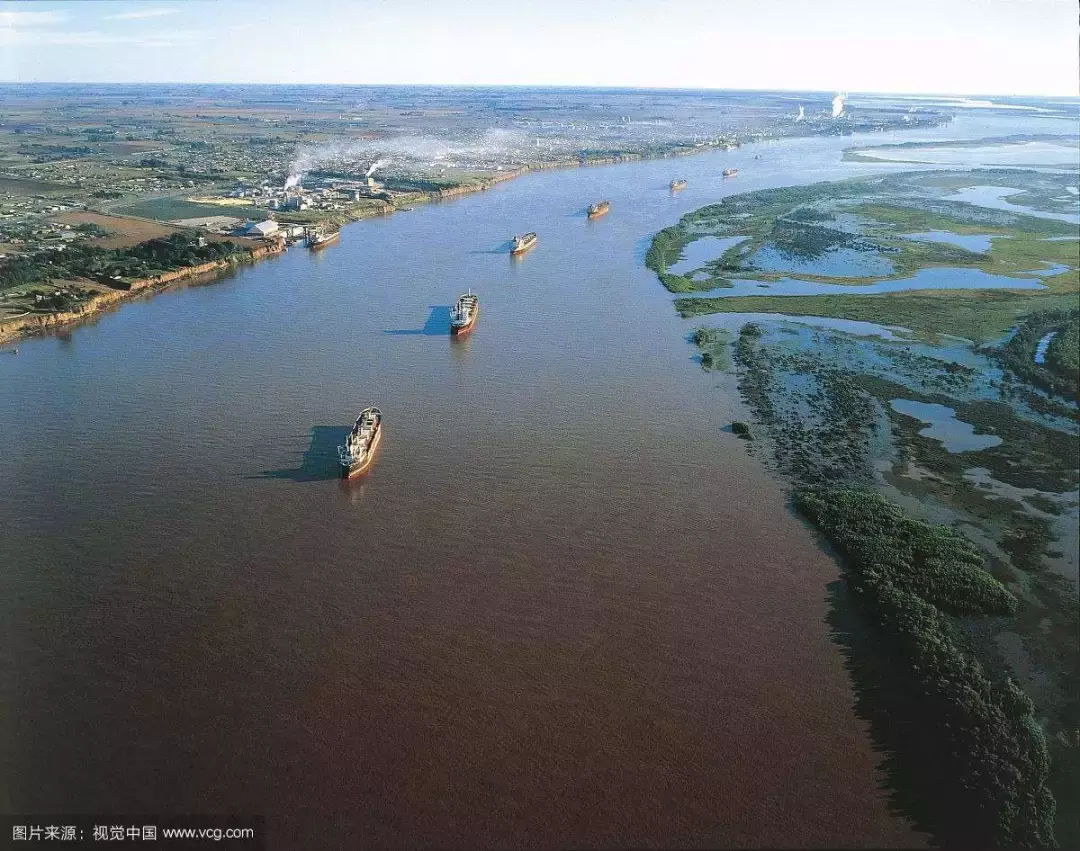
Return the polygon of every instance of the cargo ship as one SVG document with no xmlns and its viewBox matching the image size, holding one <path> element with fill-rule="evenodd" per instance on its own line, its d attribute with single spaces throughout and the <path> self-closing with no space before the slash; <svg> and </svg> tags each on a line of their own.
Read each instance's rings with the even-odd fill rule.
<svg viewBox="0 0 1080 851">
<path fill-rule="evenodd" d="M 521 254 L 530 249 L 538 242 L 538 235 L 534 232 L 530 232 L 523 235 L 514 236 L 510 251 L 511 254 Z"/>
<path fill-rule="evenodd" d="M 362 411 L 356 420 L 353 428 L 347 437 L 345 445 L 338 448 L 343 479 L 367 470 L 372 462 L 375 451 L 381 439 L 382 415 L 378 408 L 370 407 Z"/>
<path fill-rule="evenodd" d="M 673 179 L 670 184 L 670 189 L 673 191 L 677 191 L 682 189 L 686 187 L 687 183 L 686 179 Z"/>
<path fill-rule="evenodd" d="M 457 301 L 450 311 L 450 326 L 451 334 L 455 336 L 467 334 L 473 327 L 479 315 L 479 298 L 470 291 L 458 297 Z"/>
<path fill-rule="evenodd" d="M 337 240 L 340 235 L 340 231 L 325 232 L 317 228 L 306 231 L 306 246 L 311 249 L 316 249 L 324 247 Z"/>
<path fill-rule="evenodd" d="M 587 209 L 587 215 L 590 219 L 599 217 L 607 213 L 610 208 L 610 203 L 605 200 L 589 205 Z"/>
<path fill-rule="evenodd" d="M 722 171 L 722 175 L 724 178 L 735 177 L 738 173 L 738 168 L 727 168 Z"/>
</svg>

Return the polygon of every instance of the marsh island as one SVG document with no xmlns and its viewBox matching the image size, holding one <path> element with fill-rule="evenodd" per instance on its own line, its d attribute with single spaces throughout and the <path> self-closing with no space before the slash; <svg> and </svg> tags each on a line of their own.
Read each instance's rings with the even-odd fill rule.
<svg viewBox="0 0 1080 851">
<path fill-rule="evenodd" d="M 1075 172 L 988 169 L 907 173 L 748 193 L 696 210 L 655 235 L 645 261 L 676 298 L 676 311 L 699 326 L 692 336 L 705 368 L 715 371 L 730 358 L 757 439 L 746 444 L 791 482 L 794 508 L 821 532 L 838 553 L 847 583 L 830 595 L 835 636 L 846 648 L 863 715 L 886 753 L 893 798 L 919 826 L 948 843 L 1035 846 L 1078 841 L 1070 802 L 1077 797 L 1080 710 L 1075 693 L 1078 659 L 1076 530 L 1078 514 L 1077 346 L 1080 320 Z"/>
</svg>

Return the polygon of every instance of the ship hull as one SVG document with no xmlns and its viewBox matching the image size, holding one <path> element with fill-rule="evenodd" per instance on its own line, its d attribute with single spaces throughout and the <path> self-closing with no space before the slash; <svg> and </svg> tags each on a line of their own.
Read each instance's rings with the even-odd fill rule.
<svg viewBox="0 0 1080 851">
<path fill-rule="evenodd" d="M 479 314 L 479 308 L 477 307 L 467 323 L 460 325 L 451 325 L 450 331 L 452 336 L 458 337 L 466 335 L 472 331 L 477 321 Z"/>
<path fill-rule="evenodd" d="M 375 454 L 381 440 L 383 428 L 381 422 L 372 441 L 370 448 L 362 461 L 349 465 L 341 464 L 341 470 L 342 478 L 350 478 L 368 471 L 373 463 Z"/>
<path fill-rule="evenodd" d="M 536 234 L 531 232 L 522 237 L 516 238 L 511 246 L 510 255 L 520 255 L 532 249 L 538 243 L 538 238 Z M 519 243 L 519 239 L 524 241 Z"/>
<path fill-rule="evenodd" d="M 317 250 L 325 247 L 337 241 L 340 235 L 336 233 L 315 241 L 308 241 L 308 247 L 312 250 Z"/>
<path fill-rule="evenodd" d="M 595 219 L 601 217 L 605 215 L 609 212 L 609 208 L 604 208 L 599 210 L 593 211 L 589 211 L 586 216 L 590 219 Z"/>
</svg>

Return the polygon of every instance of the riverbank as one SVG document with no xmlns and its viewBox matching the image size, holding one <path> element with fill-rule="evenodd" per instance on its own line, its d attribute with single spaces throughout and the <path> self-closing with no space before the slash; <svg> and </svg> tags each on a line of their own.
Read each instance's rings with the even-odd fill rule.
<svg viewBox="0 0 1080 851">
<path fill-rule="evenodd" d="M 476 181 L 434 190 L 407 193 L 395 192 L 392 198 L 372 199 L 363 205 L 350 206 L 340 211 L 296 214 L 282 211 L 277 215 L 280 221 L 291 224 L 318 225 L 341 228 L 353 223 L 403 212 L 416 205 L 452 200 L 491 189 L 502 183 L 536 172 L 592 167 L 647 160 L 680 157 L 742 147 L 741 141 L 725 145 L 707 145 L 671 148 L 650 156 L 633 153 L 622 153 L 614 155 L 570 157 L 492 174 Z M 43 333 L 92 317 L 138 294 L 142 295 L 165 288 L 178 281 L 222 271 L 237 264 L 227 261 L 199 265 L 132 282 L 129 289 L 113 289 L 83 281 L 74 281 L 80 286 L 89 286 L 95 293 L 75 309 L 46 312 L 37 311 L 0 321 L 0 343 Z M 250 262 L 285 251 L 285 245 L 273 242 L 251 249 Z M 142 221 L 149 225 L 162 224 L 156 220 L 140 216 L 124 215 L 129 219 Z"/>
<path fill-rule="evenodd" d="M 90 281 L 70 281 L 90 295 L 74 309 L 45 312 L 32 311 L 0 322 L 0 343 L 49 332 L 92 317 L 127 300 L 165 289 L 179 282 L 216 274 L 243 263 L 252 263 L 281 253 L 286 249 L 283 241 L 275 241 L 251 247 L 244 260 L 227 259 L 194 265 L 126 283 L 124 288 L 110 287 Z"/>
</svg>

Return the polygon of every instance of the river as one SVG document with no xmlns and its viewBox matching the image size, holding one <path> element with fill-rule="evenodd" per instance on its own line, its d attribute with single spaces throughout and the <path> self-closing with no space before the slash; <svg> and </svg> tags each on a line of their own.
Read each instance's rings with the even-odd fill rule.
<svg viewBox="0 0 1080 851">
<path fill-rule="evenodd" d="M 855 718 L 849 676 L 824 618 L 836 567 L 786 505 L 784 487 L 723 426 L 744 414 L 731 379 L 701 372 L 667 293 L 641 264 L 651 233 L 726 193 L 891 170 L 887 164 L 840 163 L 847 140 L 814 138 L 751 146 L 734 152 L 529 175 L 477 195 L 347 227 L 339 244 L 315 255 L 298 248 L 209 285 L 183 287 L 125 305 L 65 333 L 21 342 L 19 356 L 0 359 L 0 454 L 4 728 L 2 805 L 14 812 L 265 814 L 275 849 L 412 846 L 768 846 L 919 843 L 922 838 L 890 813 L 866 726 Z M 348 486 L 336 479 L 335 447 L 360 408 L 380 405 L 387 427 L 374 469 Z M 467 287 L 480 295 L 483 315 L 467 340 L 446 337 L 447 307 Z M 1004 118 L 974 116 L 946 129 L 874 140 L 992 136 Z M 505 254 L 510 235 L 538 230 L 539 246 L 517 261 Z M 611 214 L 590 223 L 583 208 L 600 197 L 612 201 Z M 674 196 L 666 184 L 678 174 L 690 185 Z"/>
</svg>

